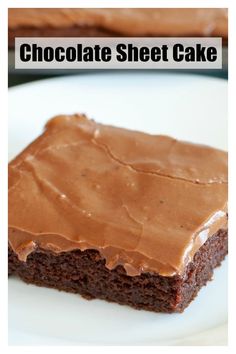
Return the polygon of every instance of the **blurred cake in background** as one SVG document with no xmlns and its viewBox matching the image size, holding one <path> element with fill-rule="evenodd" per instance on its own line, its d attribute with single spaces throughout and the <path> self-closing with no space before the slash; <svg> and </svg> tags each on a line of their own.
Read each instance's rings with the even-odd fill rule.
<svg viewBox="0 0 236 354">
<path fill-rule="evenodd" d="M 114 9 L 87 9 L 51 8 L 43 9 L 27 8 L 17 9 L 13 8 L 9 10 L 9 47 L 14 48 L 14 37 L 104 37 L 135 36 L 133 37 L 146 36 L 148 37 L 153 36 L 218 36 L 223 38 L 223 42 L 226 43 L 228 36 L 228 20 L 227 9 L 219 8 L 203 9 L 205 8 L 189 8 L 177 9 L 173 8 L 133 9 L 124 8 Z"/>
</svg>

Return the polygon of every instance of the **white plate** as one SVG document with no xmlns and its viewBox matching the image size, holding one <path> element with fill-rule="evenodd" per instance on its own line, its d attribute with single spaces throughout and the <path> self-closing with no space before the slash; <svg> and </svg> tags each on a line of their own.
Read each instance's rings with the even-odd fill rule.
<svg viewBox="0 0 236 354">
<path fill-rule="evenodd" d="M 56 114 L 82 112 L 101 122 L 157 134 L 168 134 L 181 139 L 207 144 L 227 150 L 227 82 L 222 80 L 191 75 L 168 74 L 151 72 L 141 73 L 116 72 L 65 77 L 40 81 L 10 89 L 9 100 L 10 109 L 9 124 L 9 157 L 12 158 L 41 132 L 46 120 Z M 209 344 L 222 345 L 227 343 L 227 265 L 226 261 L 215 271 L 214 280 L 201 290 L 194 302 L 181 314 L 159 314 L 134 310 L 128 307 L 99 300 L 87 301 L 78 295 L 68 294 L 54 290 L 27 285 L 13 277 L 9 281 L 9 345 L 16 345 L 138 345 Z"/>
</svg>

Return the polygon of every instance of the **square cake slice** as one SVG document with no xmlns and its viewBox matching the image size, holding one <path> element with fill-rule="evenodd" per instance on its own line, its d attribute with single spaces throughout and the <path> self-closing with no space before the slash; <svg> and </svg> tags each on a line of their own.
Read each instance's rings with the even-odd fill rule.
<svg viewBox="0 0 236 354">
<path fill-rule="evenodd" d="M 201 288 L 212 277 L 213 269 L 221 263 L 227 253 L 227 153 L 210 147 L 183 142 L 163 135 L 154 135 L 98 124 L 82 115 L 56 116 L 47 123 L 44 133 L 30 145 L 9 164 L 9 274 L 16 274 L 25 282 L 80 294 L 87 298 L 98 298 L 158 312 L 181 312 L 192 300 Z"/>
</svg>

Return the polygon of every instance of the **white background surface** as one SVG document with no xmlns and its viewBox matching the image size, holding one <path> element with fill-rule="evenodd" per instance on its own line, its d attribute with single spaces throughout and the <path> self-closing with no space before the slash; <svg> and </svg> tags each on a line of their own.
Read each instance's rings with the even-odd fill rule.
<svg viewBox="0 0 236 354">
<path fill-rule="evenodd" d="M 41 132 L 46 120 L 57 114 L 78 112 L 84 113 L 98 121 L 157 134 L 168 134 L 181 139 L 227 149 L 227 82 L 222 80 L 197 76 L 157 73 L 150 72 L 142 73 L 117 73 L 94 74 L 60 78 L 19 86 L 10 90 L 9 103 L 10 110 L 9 125 L 9 157 L 12 158 Z M 16 279 L 9 279 L 9 344 L 77 345 L 82 344 L 146 345 L 163 344 L 226 344 L 227 300 L 227 266 L 225 261 L 221 268 L 217 269 L 213 281 L 203 288 L 196 299 L 183 314 L 166 315 L 134 310 L 127 307 L 98 300 L 88 301 L 77 295 L 68 294 L 49 289 L 28 286 Z"/>
</svg>

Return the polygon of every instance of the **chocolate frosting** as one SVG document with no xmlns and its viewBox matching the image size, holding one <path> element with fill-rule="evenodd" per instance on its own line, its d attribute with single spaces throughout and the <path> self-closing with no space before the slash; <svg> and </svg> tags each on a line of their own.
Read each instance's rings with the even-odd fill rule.
<svg viewBox="0 0 236 354">
<path fill-rule="evenodd" d="M 112 269 L 118 265 L 123 265 L 128 275 L 134 276 L 144 272 L 156 272 L 165 276 L 180 274 L 202 244 L 220 228 L 225 228 L 227 223 L 227 153 L 210 147 L 182 142 L 167 136 L 154 135 L 98 124 L 81 115 L 57 116 L 48 122 L 44 133 L 9 164 L 9 243 L 21 261 L 26 261 L 28 255 L 38 248 L 58 253 L 78 249 L 82 250 L 91 249 L 98 250 L 105 259 L 107 268 Z"/>
<path fill-rule="evenodd" d="M 65 28 L 77 26 L 84 26 L 104 29 L 125 36 L 221 36 L 227 39 L 228 33 L 228 28 L 227 9 L 217 8 L 212 9 L 196 8 L 181 8 L 129 9 L 125 8 L 113 9 L 72 9 L 68 8 L 52 9 L 40 9 L 27 8 L 23 9 L 9 9 L 9 29 L 26 28 Z"/>
</svg>

